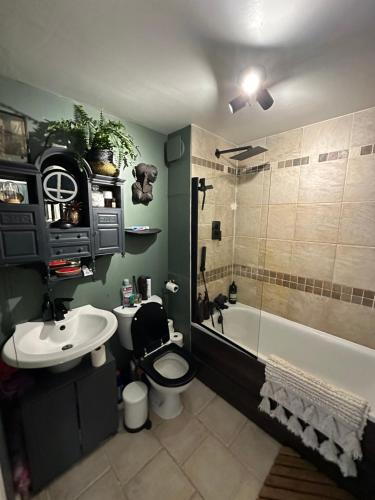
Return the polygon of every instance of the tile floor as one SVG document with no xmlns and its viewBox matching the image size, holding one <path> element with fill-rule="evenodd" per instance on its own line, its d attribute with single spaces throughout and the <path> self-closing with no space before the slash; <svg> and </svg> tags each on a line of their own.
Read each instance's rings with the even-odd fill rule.
<svg viewBox="0 0 375 500">
<path fill-rule="evenodd" d="M 184 412 L 174 420 L 166 421 L 152 414 L 153 427 L 151 431 L 145 430 L 136 434 L 129 434 L 121 428 L 119 433 L 94 452 L 52 483 L 49 487 L 34 498 L 38 500 L 235 500 L 255 500 L 280 448 L 279 444 L 201 382 L 195 379 L 187 392 L 183 395 Z"/>
</svg>

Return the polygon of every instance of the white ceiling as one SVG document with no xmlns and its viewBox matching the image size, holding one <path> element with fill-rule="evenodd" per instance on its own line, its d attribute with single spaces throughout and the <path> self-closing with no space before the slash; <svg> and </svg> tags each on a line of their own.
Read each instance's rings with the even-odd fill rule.
<svg viewBox="0 0 375 500">
<path fill-rule="evenodd" d="M 173 131 L 189 123 L 195 123 L 237 143 L 375 105 L 375 0 L 0 0 L 0 73 L 4 75 L 104 109 L 108 112 L 165 133 Z M 264 112 L 257 104 L 232 116 L 228 111 L 227 102 L 238 94 L 236 78 L 241 69 L 252 63 L 261 64 L 267 69 L 269 88 L 275 100 L 274 107 Z"/>
</svg>

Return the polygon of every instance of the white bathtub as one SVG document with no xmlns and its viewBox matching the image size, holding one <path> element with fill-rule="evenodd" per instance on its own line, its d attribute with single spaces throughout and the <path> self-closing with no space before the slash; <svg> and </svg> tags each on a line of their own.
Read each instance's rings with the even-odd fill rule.
<svg viewBox="0 0 375 500">
<path fill-rule="evenodd" d="M 239 346 L 258 357 L 260 361 L 264 362 L 270 354 L 276 355 L 332 384 L 359 395 L 368 400 L 372 408 L 370 419 L 375 422 L 375 350 L 368 348 L 280 317 L 242 304 L 238 303 L 223 311 L 224 323 L 224 336 Z M 221 325 L 217 323 L 218 313 L 214 315 L 215 330 L 221 335 Z M 212 329 L 211 320 L 206 320 L 205 324 Z"/>
</svg>

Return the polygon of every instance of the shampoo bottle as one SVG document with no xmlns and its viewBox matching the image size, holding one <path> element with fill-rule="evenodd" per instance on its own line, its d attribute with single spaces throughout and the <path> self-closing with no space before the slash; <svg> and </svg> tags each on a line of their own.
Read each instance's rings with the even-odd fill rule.
<svg viewBox="0 0 375 500">
<path fill-rule="evenodd" d="M 233 281 L 229 288 L 229 303 L 231 304 L 235 304 L 237 301 L 237 287 L 234 281 Z"/>
<path fill-rule="evenodd" d="M 210 318 L 209 298 L 208 295 L 207 291 L 206 290 L 204 294 L 203 305 L 203 316 L 204 320 L 206 320 Z"/>
</svg>

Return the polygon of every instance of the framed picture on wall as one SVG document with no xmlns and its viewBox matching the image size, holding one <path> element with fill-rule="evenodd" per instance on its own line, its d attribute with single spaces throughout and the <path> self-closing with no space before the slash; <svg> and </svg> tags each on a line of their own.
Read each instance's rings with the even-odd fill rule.
<svg viewBox="0 0 375 500">
<path fill-rule="evenodd" d="M 27 130 L 26 119 L 22 116 L 0 110 L 0 158 L 3 159 L 26 162 L 28 158 L 27 135 Z"/>
</svg>

